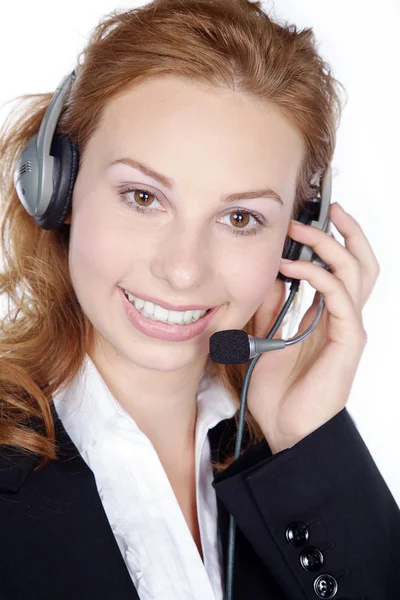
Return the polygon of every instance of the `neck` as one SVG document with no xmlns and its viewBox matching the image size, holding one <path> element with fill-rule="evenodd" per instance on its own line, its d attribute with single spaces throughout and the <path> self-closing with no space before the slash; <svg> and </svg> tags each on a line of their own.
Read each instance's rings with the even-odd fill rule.
<svg viewBox="0 0 400 600">
<path fill-rule="evenodd" d="M 206 357 L 202 362 L 187 366 L 183 369 L 167 372 L 144 368 L 133 363 L 113 349 L 105 350 L 104 345 L 96 347 L 88 354 L 117 402 L 130 414 L 139 428 L 150 440 L 155 448 L 166 456 L 186 456 L 188 448 L 194 448 L 196 420 L 197 422 L 197 392 L 200 379 L 206 363 Z M 139 389 L 137 393 L 132 392 Z"/>
</svg>

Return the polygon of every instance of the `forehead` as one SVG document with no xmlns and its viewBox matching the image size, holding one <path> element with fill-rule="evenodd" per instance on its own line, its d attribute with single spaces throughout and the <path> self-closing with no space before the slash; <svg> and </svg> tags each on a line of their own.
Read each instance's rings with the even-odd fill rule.
<svg viewBox="0 0 400 600">
<path fill-rule="evenodd" d="M 189 82 L 182 78 L 167 76 L 159 76 L 132 86 L 112 99 L 103 107 L 99 128 L 103 130 L 113 129 L 117 135 L 127 133 L 126 126 L 140 128 L 141 124 L 148 126 L 153 122 L 155 127 L 189 124 L 189 132 L 194 133 L 199 130 L 200 124 L 209 123 L 211 127 L 218 125 L 217 134 L 228 126 L 236 133 L 245 134 L 247 130 L 252 138 L 260 139 L 266 133 L 283 137 L 282 142 L 288 142 L 303 146 L 302 136 L 295 127 L 276 106 L 267 101 L 223 88 L 212 87 L 198 82 Z M 259 135 L 254 135 L 259 129 Z"/>
<path fill-rule="evenodd" d="M 133 156 L 178 179 L 183 169 L 189 174 L 191 164 L 196 165 L 196 173 L 207 171 L 222 180 L 224 170 L 241 185 L 245 178 L 259 180 L 263 173 L 277 180 L 264 182 L 281 186 L 295 180 L 304 152 L 303 138 L 295 126 L 272 104 L 231 90 L 218 88 L 170 76 L 164 76 L 151 79 L 130 87 L 107 103 L 102 112 L 99 126 L 94 135 L 97 145 L 102 139 L 101 152 L 106 152 L 109 160 L 115 160 L 123 156 Z"/>
</svg>

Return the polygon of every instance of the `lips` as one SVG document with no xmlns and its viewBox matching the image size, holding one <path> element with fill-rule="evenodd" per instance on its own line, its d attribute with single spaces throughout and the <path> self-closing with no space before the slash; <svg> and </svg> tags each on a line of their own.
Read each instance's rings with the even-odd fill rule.
<svg viewBox="0 0 400 600">
<path fill-rule="evenodd" d="M 205 331 L 221 308 L 221 305 L 214 308 L 196 322 L 182 325 L 165 323 L 148 319 L 141 314 L 127 298 L 123 290 L 118 286 L 125 314 L 132 325 L 141 333 L 149 337 L 160 339 L 167 341 L 181 342 L 190 340 L 201 334 Z"/>
</svg>

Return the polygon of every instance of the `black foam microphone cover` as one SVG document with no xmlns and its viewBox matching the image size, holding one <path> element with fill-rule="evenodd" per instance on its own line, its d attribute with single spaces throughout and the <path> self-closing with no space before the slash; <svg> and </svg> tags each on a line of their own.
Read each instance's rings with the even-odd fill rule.
<svg viewBox="0 0 400 600">
<path fill-rule="evenodd" d="M 233 329 L 231 330 L 225 330 L 217 332 L 211 335 L 209 342 L 210 348 L 210 357 L 212 361 L 221 364 L 233 364 L 244 363 L 249 360 L 250 354 L 249 336 L 245 331 Z"/>
</svg>

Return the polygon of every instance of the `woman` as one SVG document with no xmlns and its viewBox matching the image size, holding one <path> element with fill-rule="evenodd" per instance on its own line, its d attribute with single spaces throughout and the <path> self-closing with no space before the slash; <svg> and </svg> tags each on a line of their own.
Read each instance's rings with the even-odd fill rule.
<svg viewBox="0 0 400 600">
<path fill-rule="evenodd" d="M 39 127 L 53 95 L 35 96 L 16 126 L 3 131 L 1 139 L 3 272 L 0 287 L 16 304 L 4 322 L 1 343 L 1 543 L 0 590 L 3 598 L 184 599 L 208 600 L 224 598 L 229 513 L 237 520 L 233 599 L 396 598 L 400 547 L 400 511 L 345 407 L 366 340 L 361 313 L 378 277 L 379 267 L 369 243 L 356 220 L 336 203 L 330 207 L 330 218 L 345 239 L 345 248 L 325 232 L 290 221 L 315 193 L 315 177 L 326 171 L 332 159 L 341 108 L 337 81 L 317 53 L 312 29 L 301 31 L 272 22 L 258 3 L 160 0 L 134 10 L 112 14 L 99 25 L 89 41 L 56 130 L 78 149 L 70 158 L 71 179 L 61 182 L 73 200 L 58 226 L 46 227 L 27 212 L 17 196 L 12 177 L 21 151 Z M 325 298 L 326 309 L 314 333 L 300 344 L 262 355 L 253 373 L 247 401 L 245 449 L 236 462 L 233 457 L 239 398 L 246 365 L 222 365 L 209 361 L 209 337 L 218 330 L 239 329 L 265 338 L 285 302 L 285 284 L 277 273 L 306 280 Z M 281 262 L 282 250 L 289 237 L 310 246 L 330 268 L 330 272 L 306 261 Z M 317 311 L 317 299 L 301 321 L 300 333 L 311 324 Z M 68 168 L 55 164 L 59 176 Z"/>
</svg>

